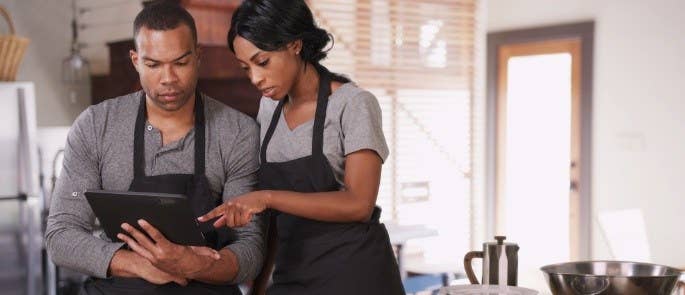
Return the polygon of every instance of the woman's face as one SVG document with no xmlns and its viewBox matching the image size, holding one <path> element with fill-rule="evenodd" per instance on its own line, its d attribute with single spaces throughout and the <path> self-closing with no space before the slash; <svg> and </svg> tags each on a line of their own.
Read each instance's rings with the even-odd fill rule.
<svg viewBox="0 0 685 295">
<path fill-rule="evenodd" d="M 258 48 L 251 42 L 237 35 L 233 42 L 235 54 L 241 66 L 246 72 L 252 83 L 261 91 L 263 96 L 278 100 L 283 99 L 290 91 L 298 74 L 302 63 L 298 55 L 301 47 L 301 42 L 293 42 L 287 45 L 285 49 L 276 51 L 264 51 Z"/>
</svg>

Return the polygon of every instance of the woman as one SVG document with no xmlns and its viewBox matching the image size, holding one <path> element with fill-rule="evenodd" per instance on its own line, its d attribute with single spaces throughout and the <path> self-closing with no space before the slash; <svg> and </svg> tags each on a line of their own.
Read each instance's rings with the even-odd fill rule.
<svg viewBox="0 0 685 295">
<path fill-rule="evenodd" d="M 329 33 L 315 25 L 312 13 L 303 0 L 245 0 L 234 13 L 227 42 L 253 83 L 263 94 L 257 119 L 261 127 L 261 147 L 260 190 L 235 198 L 199 219 L 203 221 L 219 217 L 214 226 L 236 227 L 244 225 L 255 215 L 271 208 L 270 240 L 277 242 L 272 286 L 268 289 L 268 294 L 404 294 L 398 269 L 385 227 L 379 223 L 380 209 L 375 206 L 383 160 L 388 156 L 388 149 L 382 132 L 380 107 L 375 97 L 340 75 L 331 73 L 319 63 L 326 55 L 324 48 L 331 40 Z M 268 264 L 264 269 L 268 272 L 271 268 Z"/>
</svg>

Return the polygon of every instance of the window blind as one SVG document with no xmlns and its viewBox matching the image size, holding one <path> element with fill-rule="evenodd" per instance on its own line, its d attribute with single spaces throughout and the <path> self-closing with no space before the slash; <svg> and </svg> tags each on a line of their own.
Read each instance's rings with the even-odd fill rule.
<svg viewBox="0 0 685 295">
<path fill-rule="evenodd" d="M 383 208 L 382 221 L 404 224 L 424 224 L 439 231 L 438 237 L 416 240 L 409 249 L 438 260 L 460 258 L 471 246 L 472 105 L 474 94 L 474 53 L 477 0 L 308 0 L 319 25 L 333 34 L 335 44 L 323 64 L 332 71 L 348 75 L 360 86 L 372 92 L 379 100 L 383 113 L 383 128 L 390 150 L 390 156 L 384 164 L 377 204 Z"/>
</svg>

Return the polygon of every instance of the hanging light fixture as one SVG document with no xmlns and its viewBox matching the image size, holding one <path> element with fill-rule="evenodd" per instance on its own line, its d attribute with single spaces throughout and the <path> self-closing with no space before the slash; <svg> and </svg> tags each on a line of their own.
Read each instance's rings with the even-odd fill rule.
<svg viewBox="0 0 685 295">
<path fill-rule="evenodd" d="M 82 88 L 88 88 L 90 81 L 90 65 L 88 60 L 80 54 L 80 49 L 81 45 L 78 39 L 78 32 L 79 28 L 78 17 L 80 13 L 76 5 L 76 1 L 72 0 L 73 16 L 71 23 L 72 34 L 72 38 L 70 55 L 63 60 L 62 65 L 62 81 L 69 87 L 69 101 L 75 104 L 80 95 L 87 95 Z"/>
</svg>

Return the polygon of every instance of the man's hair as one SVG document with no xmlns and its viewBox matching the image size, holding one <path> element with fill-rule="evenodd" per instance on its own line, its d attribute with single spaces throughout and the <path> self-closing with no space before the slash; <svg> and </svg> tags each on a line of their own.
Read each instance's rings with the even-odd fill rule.
<svg viewBox="0 0 685 295">
<path fill-rule="evenodd" d="M 194 43 L 197 44 L 197 31 L 193 17 L 189 12 L 179 5 L 171 1 L 159 0 L 145 7 L 136 17 L 134 21 L 133 35 L 135 40 L 141 28 L 145 27 L 152 30 L 160 30 L 162 31 L 175 29 L 176 28 L 183 24 L 187 25 L 191 31 Z"/>
</svg>

